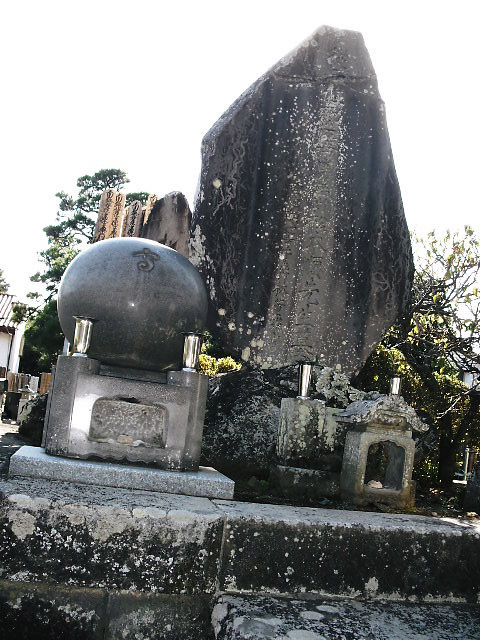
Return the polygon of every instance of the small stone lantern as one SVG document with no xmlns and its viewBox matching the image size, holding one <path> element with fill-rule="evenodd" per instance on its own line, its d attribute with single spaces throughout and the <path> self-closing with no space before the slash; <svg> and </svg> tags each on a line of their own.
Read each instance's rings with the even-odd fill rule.
<svg viewBox="0 0 480 640">
<path fill-rule="evenodd" d="M 340 483 L 342 499 L 361 505 L 376 502 L 389 504 L 398 507 L 413 506 L 415 489 L 412 479 L 415 445 L 412 435 L 412 430 L 425 431 L 429 428 L 418 417 L 413 408 L 409 406 L 400 395 L 383 395 L 373 392 L 366 395 L 364 399 L 350 404 L 343 413 L 339 414 L 338 420 L 353 428 L 346 436 Z M 366 474 L 370 448 L 380 444 L 386 461 L 383 482 L 376 480 L 368 481 Z"/>
</svg>

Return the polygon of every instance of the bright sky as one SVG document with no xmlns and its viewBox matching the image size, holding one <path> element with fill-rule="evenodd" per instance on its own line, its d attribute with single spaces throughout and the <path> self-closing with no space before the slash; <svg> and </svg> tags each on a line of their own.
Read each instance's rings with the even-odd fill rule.
<svg viewBox="0 0 480 640">
<path fill-rule="evenodd" d="M 474 0 L 441 1 L 242 0 L 153 1 L 139 0 L 25 1 L 2 3 L 0 44 L 3 96 L 0 121 L 2 200 L 0 235 L 0 265 L 13 292 L 22 298 L 33 286 L 28 277 L 38 269 L 37 254 L 46 244 L 42 228 L 55 220 L 57 191 L 74 192 L 77 177 L 104 168 L 121 168 L 132 179 L 129 188 L 163 195 L 171 190 L 182 190 L 192 204 L 200 168 L 201 137 L 236 98 L 266 70 L 322 24 L 362 31 L 378 76 L 380 90 L 386 105 L 390 135 L 409 227 L 419 232 L 471 225 L 480 231 L 477 185 L 479 181 L 478 155 L 480 147 L 478 100 L 478 3 Z"/>
</svg>

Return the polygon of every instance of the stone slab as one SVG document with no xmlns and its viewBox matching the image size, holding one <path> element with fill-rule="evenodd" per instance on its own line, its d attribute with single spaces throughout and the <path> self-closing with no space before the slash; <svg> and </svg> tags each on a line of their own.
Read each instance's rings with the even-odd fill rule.
<svg viewBox="0 0 480 640">
<path fill-rule="evenodd" d="M 156 493 L 24 478 L 17 478 L 0 483 L 0 537 L 1 577 L 6 580 L 116 590 L 143 591 L 154 593 L 210 594 L 216 591 L 223 529 L 223 513 L 206 498 Z"/>
<path fill-rule="evenodd" d="M 284 594 L 304 592 L 373 599 L 452 601 L 480 602 L 480 522 L 474 523 L 418 516 L 310 508 L 302 508 L 223 501 L 215 501 L 226 517 L 220 585 L 222 591 Z"/>
<path fill-rule="evenodd" d="M 23 446 L 10 458 L 9 478 L 18 476 L 42 479 L 50 479 L 83 484 L 161 492 L 203 497 L 233 498 L 234 482 L 211 467 L 200 467 L 198 472 L 190 472 L 170 471 L 88 460 L 79 460 L 47 455 L 41 447 Z"/>
<path fill-rule="evenodd" d="M 280 638 L 286 640 L 354 640 L 362 638 L 374 640 L 474 640 L 479 638 L 480 614 L 479 608 L 462 605 L 410 604 L 369 602 L 329 599 L 315 600 L 283 599 L 267 597 L 244 597 L 223 595 L 219 597 L 213 611 L 212 622 L 217 640 L 258 640 L 266 638 Z"/>
</svg>

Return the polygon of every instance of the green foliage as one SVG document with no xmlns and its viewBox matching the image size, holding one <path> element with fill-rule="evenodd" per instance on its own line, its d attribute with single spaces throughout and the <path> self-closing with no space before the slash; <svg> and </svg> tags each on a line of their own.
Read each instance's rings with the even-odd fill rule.
<svg viewBox="0 0 480 640">
<path fill-rule="evenodd" d="M 199 372 L 212 377 L 224 373 L 240 370 L 242 365 L 229 356 L 224 356 L 216 357 L 219 352 L 218 346 L 209 332 L 205 332 L 204 341 L 202 345 L 202 352 L 199 358 Z"/>
<path fill-rule="evenodd" d="M 3 293 L 7 293 L 9 288 L 9 286 L 5 279 L 3 275 L 3 271 L 4 270 L 0 269 L 0 294 Z"/>
<path fill-rule="evenodd" d="M 23 355 L 20 361 L 20 367 L 22 372 L 38 375 L 43 372 L 49 372 L 56 361 L 57 355 L 61 352 L 64 341 L 64 337 L 60 327 L 57 314 L 56 301 L 51 299 L 40 311 L 27 322 L 27 326 L 25 332 L 25 342 Z"/>
<path fill-rule="evenodd" d="M 240 370 L 242 366 L 241 363 L 236 362 L 233 358 L 229 357 L 216 358 L 212 356 L 202 353 L 199 358 L 199 372 L 212 377 L 224 373 Z"/>
<path fill-rule="evenodd" d="M 471 228 L 466 226 L 463 233 L 448 233 L 441 239 L 432 232 L 423 240 L 414 238 L 416 269 L 410 307 L 398 324 L 391 328 L 375 351 L 370 356 L 355 382 L 361 389 L 388 392 L 389 378 L 397 374 L 403 378 L 402 394 L 410 404 L 433 423 L 438 431 L 438 445 L 429 459 L 430 470 L 438 470 L 438 479 L 447 484 L 452 482 L 457 450 L 467 442 L 471 446 L 480 446 L 480 393 L 478 387 L 469 388 L 459 380 L 462 372 L 480 373 L 480 299 L 479 295 L 480 245 Z"/>
</svg>

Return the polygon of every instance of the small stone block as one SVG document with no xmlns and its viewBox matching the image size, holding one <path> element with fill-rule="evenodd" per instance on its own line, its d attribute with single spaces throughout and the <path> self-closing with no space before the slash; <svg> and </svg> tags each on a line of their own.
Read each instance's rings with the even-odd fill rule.
<svg viewBox="0 0 480 640">
<path fill-rule="evenodd" d="M 211 467 L 200 467 L 198 472 L 167 471 L 156 469 L 87 460 L 76 460 L 47 455 L 41 447 L 24 446 L 15 453 L 10 460 L 9 477 L 17 476 L 58 480 L 75 483 L 152 491 L 203 497 L 231 499 L 234 491 L 234 482 Z"/>
</svg>

